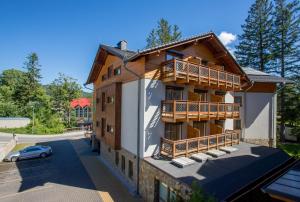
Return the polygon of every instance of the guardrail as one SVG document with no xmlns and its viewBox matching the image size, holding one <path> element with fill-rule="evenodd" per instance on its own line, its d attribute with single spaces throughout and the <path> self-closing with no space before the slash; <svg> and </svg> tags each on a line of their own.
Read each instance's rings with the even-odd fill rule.
<svg viewBox="0 0 300 202">
<path fill-rule="evenodd" d="M 239 133 L 235 131 L 231 130 L 228 130 L 224 133 L 194 138 L 179 140 L 170 140 L 165 138 L 161 138 L 161 144 L 160 148 L 161 154 L 169 157 L 174 158 L 178 156 L 188 156 L 193 153 L 197 153 L 206 151 L 210 149 L 217 149 L 221 146 L 239 144 Z"/>
<path fill-rule="evenodd" d="M 161 107 L 162 120 L 166 121 L 175 122 L 178 120 L 182 121 L 183 119 L 190 120 L 202 120 L 215 119 L 224 118 L 222 119 L 231 118 L 239 118 L 240 114 L 240 105 L 237 103 L 220 103 L 206 102 L 194 101 L 171 100 L 162 101 L 162 109 Z"/>
<path fill-rule="evenodd" d="M 162 63 L 161 68 L 162 80 L 166 82 L 173 81 L 181 80 L 185 83 L 194 82 L 201 84 L 214 85 L 218 87 L 222 87 L 232 89 L 241 89 L 241 82 L 240 75 L 238 75 L 221 70 L 211 68 L 198 64 L 177 59 L 173 59 Z"/>
</svg>

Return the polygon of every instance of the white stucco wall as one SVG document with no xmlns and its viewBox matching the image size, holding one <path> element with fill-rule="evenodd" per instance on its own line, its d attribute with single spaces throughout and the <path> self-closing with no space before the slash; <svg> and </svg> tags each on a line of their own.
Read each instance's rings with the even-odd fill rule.
<svg viewBox="0 0 300 202">
<path fill-rule="evenodd" d="M 125 149 L 129 151 L 134 154 L 136 154 L 137 149 L 137 100 L 138 92 L 137 94 L 138 85 L 138 81 L 134 81 L 128 83 L 122 84 L 122 88 L 121 115 L 121 146 Z"/>
<path fill-rule="evenodd" d="M 234 96 L 233 92 L 227 92 L 225 95 L 225 103 L 234 103 Z M 226 119 L 224 125 L 224 129 L 233 130 L 233 119 Z"/>
<path fill-rule="evenodd" d="M 143 110 L 144 108 L 144 115 L 143 148 L 143 157 L 148 157 L 159 152 L 160 138 L 164 136 L 164 125 L 161 119 L 161 101 L 165 99 L 165 85 L 161 81 L 157 80 L 143 79 L 144 89 L 144 94 L 145 100 Z"/>
<path fill-rule="evenodd" d="M 242 138 L 249 139 L 269 139 L 269 137 L 273 137 L 274 141 L 276 140 L 276 129 L 275 131 L 276 123 L 276 110 L 277 112 L 276 104 L 277 96 L 273 93 L 269 93 L 247 92 L 243 92 L 239 93 L 235 93 L 236 96 L 242 96 L 243 102 L 241 109 L 242 131 Z"/>
<path fill-rule="evenodd" d="M 25 118 L 19 117 L 21 118 L 15 117 L 17 118 L 11 117 L 0 117 L 0 128 L 16 128 L 25 127 L 30 124 L 30 120 L 29 118 Z"/>
<path fill-rule="evenodd" d="M 140 106 L 141 108 L 139 124 L 140 122 L 140 157 L 142 158 L 151 156 L 158 151 L 159 153 L 160 139 L 164 134 L 164 125 L 161 119 L 161 101 L 165 99 L 165 85 L 161 81 L 155 80 L 145 79 L 141 80 L 141 100 Z M 121 127 L 121 146 L 132 153 L 137 155 L 137 123 L 138 95 L 137 91 L 138 87 L 138 81 L 133 81 L 122 85 L 122 104 Z"/>
</svg>

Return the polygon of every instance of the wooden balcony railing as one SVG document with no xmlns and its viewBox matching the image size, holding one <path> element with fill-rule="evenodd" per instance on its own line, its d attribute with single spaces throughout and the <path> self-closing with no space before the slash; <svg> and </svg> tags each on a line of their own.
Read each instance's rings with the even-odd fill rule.
<svg viewBox="0 0 300 202">
<path fill-rule="evenodd" d="M 177 59 L 173 59 L 162 63 L 161 72 L 163 81 L 166 82 L 174 81 L 178 82 L 187 83 L 194 82 L 194 84 L 203 85 L 214 86 L 219 88 L 223 88 L 229 90 L 241 90 L 241 85 L 240 76 L 235 74 L 224 71 L 206 67 L 202 65 L 184 61 Z"/>
<path fill-rule="evenodd" d="M 174 158 L 178 156 L 188 156 L 194 153 L 204 152 L 210 149 L 217 149 L 222 146 L 230 145 L 231 146 L 235 144 L 239 144 L 239 133 L 235 131 L 231 130 L 227 130 L 225 133 L 194 138 L 179 140 L 175 141 L 164 138 L 161 138 L 161 142 L 160 151 L 162 155 Z"/>
<path fill-rule="evenodd" d="M 193 101 L 171 100 L 167 100 L 162 102 L 161 109 L 162 119 L 163 121 L 170 122 L 196 120 L 200 121 L 201 120 L 217 119 L 236 118 L 240 118 L 240 108 L 239 104 L 235 103 L 220 103 Z"/>
</svg>

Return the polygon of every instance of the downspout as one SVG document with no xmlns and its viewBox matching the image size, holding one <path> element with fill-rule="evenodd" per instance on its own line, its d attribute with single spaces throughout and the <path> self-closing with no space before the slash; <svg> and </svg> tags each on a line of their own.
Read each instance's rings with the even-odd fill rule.
<svg viewBox="0 0 300 202">
<path fill-rule="evenodd" d="M 138 74 L 132 70 L 127 67 L 127 63 L 128 63 L 126 56 L 126 53 L 123 59 L 123 63 L 125 70 L 126 70 L 130 73 L 134 75 L 134 76 L 138 78 L 138 98 L 137 122 L 137 185 L 136 194 L 139 195 L 139 190 L 140 172 L 140 136 L 140 114 L 141 108 L 140 104 L 141 100 L 141 81 L 142 77 Z"/>
</svg>

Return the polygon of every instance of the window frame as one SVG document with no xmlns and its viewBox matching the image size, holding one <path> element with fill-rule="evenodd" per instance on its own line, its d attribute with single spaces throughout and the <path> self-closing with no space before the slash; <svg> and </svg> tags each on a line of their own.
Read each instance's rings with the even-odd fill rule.
<svg viewBox="0 0 300 202">
<path fill-rule="evenodd" d="M 130 160 L 128 160 L 128 177 L 131 179 L 133 179 L 133 162 Z"/>
<path fill-rule="evenodd" d="M 114 73 L 114 77 L 115 76 L 121 75 L 121 66 L 116 66 L 118 67 L 114 68 L 113 75 Z"/>
<path fill-rule="evenodd" d="M 125 173 L 126 165 L 126 160 L 124 155 L 121 155 L 121 170 L 124 174 Z"/>
</svg>

